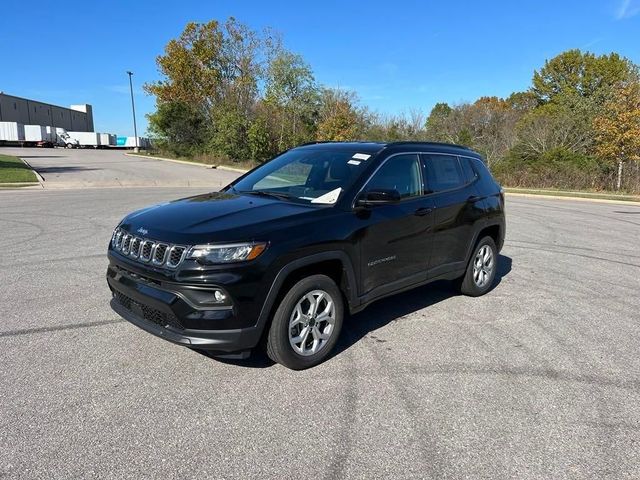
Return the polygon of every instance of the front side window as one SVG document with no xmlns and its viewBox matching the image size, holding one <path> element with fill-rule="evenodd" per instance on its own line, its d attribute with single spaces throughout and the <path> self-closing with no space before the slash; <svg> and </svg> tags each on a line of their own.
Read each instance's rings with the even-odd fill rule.
<svg viewBox="0 0 640 480">
<path fill-rule="evenodd" d="M 436 192 L 455 189 L 461 187 L 467 183 L 464 178 L 462 170 L 459 163 L 458 157 L 453 155 L 425 155 L 427 171 L 427 179 L 430 190 Z"/>
<path fill-rule="evenodd" d="M 292 149 L 260 167 L 236 183 L 232 187 L 234 192 L 261 195 L 269 195 L 295 201 L 333 204 L 343 192 L 350 187 L 365 167 L 368 159 L 373 155 L 356 152 L 350 149 L 343 150 L 314 148 L 310 149 Z"/>
<path fill-rule="evenodd" d="M 401 198 L 409 198 L 418 196 L 422 194 L 422 190 L 421 169 L 418 155 L 414 154 L 403 154 L 392 157 L 385 162 L 369 181 L 365 187 L 365 191 L 395 190 L 400 194 Z"/>
</svg>

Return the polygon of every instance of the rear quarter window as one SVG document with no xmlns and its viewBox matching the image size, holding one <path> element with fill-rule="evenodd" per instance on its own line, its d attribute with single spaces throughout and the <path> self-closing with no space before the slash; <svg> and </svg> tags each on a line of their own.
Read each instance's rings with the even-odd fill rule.
<svg viewBox="0 0 640 480">
<path fill-rule="evenodd" d="M 472 165 L 472 159 L 465 157 L 459 157 L 460 162 L 466 183 L 471 183 L 477 178 L 477 174 Z"/>
</svg>

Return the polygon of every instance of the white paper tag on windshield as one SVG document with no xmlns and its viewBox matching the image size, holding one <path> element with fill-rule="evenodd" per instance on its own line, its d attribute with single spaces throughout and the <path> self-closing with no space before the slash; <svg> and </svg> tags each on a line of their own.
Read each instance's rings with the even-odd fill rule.
<svg viewBox="0 0 640 480">
<path fill-rule="evenodd" d="M 339 187 L 322 195 L 310 201 L 310 203 L 329 204 L 334 204 L 337 200 L 343 188 Z"/>
<path fill-rule="evenodd" d="M 347 163 L 351 165 L 360 165 L 361 161 L 359 160 L 349 160 Z"/>
<path fill-rule="evenodd" d="M 367 160 L 372 156 L 369 154 L 357 153 L 352 156 L 352 159 L 363 160 Z"/>
</svg>

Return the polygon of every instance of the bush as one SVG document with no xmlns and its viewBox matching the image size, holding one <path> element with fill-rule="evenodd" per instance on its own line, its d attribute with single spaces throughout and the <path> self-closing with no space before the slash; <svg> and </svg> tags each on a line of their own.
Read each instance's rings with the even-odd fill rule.
<svg viewBox="0 0 640 480">
<path fill-rule="evenodd" d="M 515 148 L 504 159 L 496 163 L 492 169 L 493 173 L 498 180 L 506 186 L 512 187 L 535 188 L 544 188 L 600 190 L 611 190 L 615 188 L 615 168 L 601 163 L 595 158 L 591 156 L 573 152 L 562 148 L 551 150 L 535 157 L 525 156 Z"/>
</svg>

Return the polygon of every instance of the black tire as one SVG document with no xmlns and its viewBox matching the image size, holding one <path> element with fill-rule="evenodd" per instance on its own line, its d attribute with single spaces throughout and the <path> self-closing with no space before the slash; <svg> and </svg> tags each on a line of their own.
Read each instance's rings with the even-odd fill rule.
<svg viewBox="0 0 640 480">
<path fill-rule="evenodd" d="M 476 245 L 469 261 L 465 274 L 458 281 L 458 286 L 461 293 L 468 296 L 475 297 L 483 295 L 490 290 L 494 282 L 497 270 L 498 254 L 494 240 L 490 236 L 485 236 Z M 481 250 L 486 247 L 490 249 L 492 258 L 492 265 L 485 278 L 484 283 L 476 281 L 474 273 L 474 265 Z"/>
<path fill-rule="evenodd" d="M 341 330 L 344 318 L 344 304 L 340 290 L 332 279 L 324 275 L 313 275 L 302 279 L 292 286 L 281 301 L 273 317 L 267 337 L 266 351 L 268 356 L 274 361 L 294 370 L 300 370 L 312 367 L 320 363 L 328 357 L 336 344 Z M 314 291 L 323 291 L 329 295 L 333 303 L 333 324 L 328 337 L 323 343 L 319 343 L 320 347 L 316 353 L 312 353 L 306 356 L 297 352 L 291 344 L 290 339 L 290 320 L 299 301 L 303 301 L 304 297 Z M 325 297 L 319 303 L 324 306 L 329 305 Z M 304 325 L 301 321 L 299 326 L 293 328 L 300 328 Z"/>
</svg>

